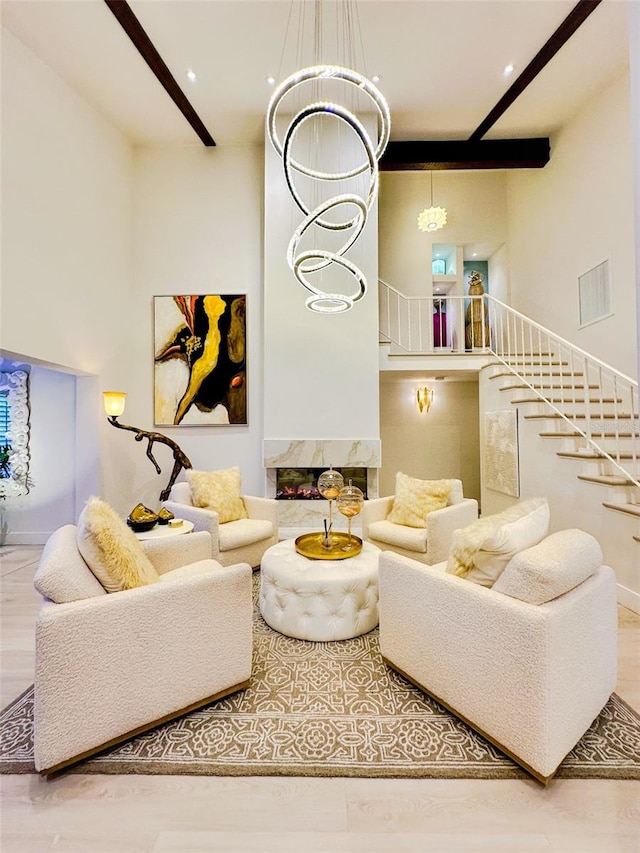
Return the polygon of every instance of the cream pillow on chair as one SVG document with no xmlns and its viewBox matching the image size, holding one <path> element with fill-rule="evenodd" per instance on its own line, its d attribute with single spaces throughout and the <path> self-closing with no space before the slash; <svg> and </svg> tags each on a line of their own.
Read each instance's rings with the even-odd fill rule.
<svg viewBox="0 0 640 853">
<path fill-rule="evenodd" d="M 133 532 L 108 504 L 96 497 L 91 497 L 79 517 L 76 534 L 78 550 L 93 574 L 108 593 L 116 592 L 149 584 L 158 580 L 159 576 Z"/>
<path fill-rule="evenodd" d="M 451 480 L 422 480 L 410 477 L 399 471 L 396 476 L 396 482 L 394 502 L 387 518 L 390 522 L 410 527 L 425 528 L 428 513 L 446 507 L 451 491 Z"/>
<path fill-rule="evenodd" d="M 548 503 L 545 498 L 533 498 L 492 516 L 484 517 L 465 528 L 455 531 L 446 571 L 486 587 L 492 587 L 514 555 L 520 551 L 533 546 L 542 540 L 547 533 L 550 519 Z"/>
<path fill-rule="evenodd" d="M 186 470 L 186 477 L 190 487 L 192 503 L 196 507 L 213 509 L 218 513 L 220 524 L 249 517 L 240 495 L 241 485 L 240 468 L 236 466 L 231 468 L 213 472 Z"/>
</svg>

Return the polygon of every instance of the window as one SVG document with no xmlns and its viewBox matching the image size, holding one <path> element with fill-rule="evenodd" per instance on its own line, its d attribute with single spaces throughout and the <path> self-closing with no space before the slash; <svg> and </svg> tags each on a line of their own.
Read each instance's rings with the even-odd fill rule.
<svg viewBox="0 0 640 853">
<path fill-rule="evenodd" d="M 612 308 L 611 289 L 608 259 L 582 275 L 578 278 L 579 292 L 579 324 L 581 328 L 585 326 L 603 319 L 612 315 Z"/>
</svg>

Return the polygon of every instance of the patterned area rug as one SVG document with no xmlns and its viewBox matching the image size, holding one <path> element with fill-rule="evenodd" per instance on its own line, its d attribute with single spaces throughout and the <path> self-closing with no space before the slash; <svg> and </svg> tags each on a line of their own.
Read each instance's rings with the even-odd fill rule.
<svg viewBox="0 0 640 853">
<path fill-rule="evenodd" d="M 320 643 L 304 642 L 282 636 L 265 625 L 256 607 L 254 615 L 254 660 L 251 687 L 111 749 L 66 771 L 74 773 L 124 774 L 267 775 L 499 779 L 527 777 L 515 763 L 383 663 L 379 651 L 377 629 L 364 636 L 346 641 Z M 640 716 L 614 694 L 596 721 L 564 761 L 557 775 L 568 778 L 640 779 Z M 33 687 L 0 713 L 0 773 L 33 773 Z"/>
</svg>

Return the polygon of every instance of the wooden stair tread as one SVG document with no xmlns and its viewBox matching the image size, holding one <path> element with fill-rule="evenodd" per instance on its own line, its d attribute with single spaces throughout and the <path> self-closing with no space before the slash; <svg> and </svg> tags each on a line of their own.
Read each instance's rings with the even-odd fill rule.
<svg viewBox="0 0 640 853">
<path fill-rule="evenodd" d="M 585 400 L 582 398 L 568 398 L 549 398 L 548 402 L 552 403 L 569 404 L 584 404 Z M 538 397 L 532 398 L 511 400 L 511 404 L 532 403 L 537 403 L 546 402 L 544 398 Z M 622 403 L 622 398 L 604 398 L 602 399 L 590 399 L 589 403 L 601 403 L 605 404 Z"/>
<path fill-rule="evenodd" d="M 596 475 L 592 476 L 588 475 L 577 475 L 578 479 L 583 481 L 601 485 L 612 486 L 625 486 L 633 485 L 632 481 L 620 475 Z"/>
<path fill-rule="evenodd" d="M 590 415 L 590 420 L 613 419 L 624 420 L 637 419 L 639 414 L 618 414 L 617 416 L 612 413 L 600 414 Z M 562 415 L 555 412 L 550 413 L 534 414 L 528 414 L 524 415 L 524 419 L 562 419 Z M 585 419 L 586 415 L 583 413 L 579 413 L 573 414 L 565 413 L 565 416 L 570 419 Z"/>
<path fill-rule="evenodd" d="M 624 504 L 616 504 L 605 502 L 603 502 L 603 506 L 607 508 L 636 518 L 640 518 L 640 505 L 626 503 Z"/>
<path fill-rule="evenodd" d="M 590 434 L 592 437 L 608 439 L 615 438 L 637 438 L 639 437 L 638 433 L 626 432 L 610 432 L 594 431 L 592 430 Z M 583 434 L 576 430 L 572 432 L 573 431 L 544 431 L 539 433 L 540 437 L 567 438 L 579 437 Z"/>
<path fill-rule="evenodd" d="M 528 375 L 546 377 L 579 377 L 585 375 L 581 372 L 576 372 L 572 373 L 568 371 L 542 371 L 522 370 L 518 372 L 526 377 Z M 494 373 L 489 377 L 491 380 L 506 376 L 514 376 L 514 371 L 502 371 L 504 372 Z"/>
<path fill-rule="evenodd" d="M 556 455 L 563 458 L 582 459 L 587 460 L 602 459 L 606 458 L 604 454 L 593 451 L 584 452 L 572 451 L 556 451 Z M 638 454 L 634 455 L 633 453 L 624 451 L 626 452 L 614 453 L 609 454 L 616 459 L 627 460 L 638 459 Z"/>
<path fill-rule="evenodd" d="M 566 385 L 560 385 L 556 384 L 552 385 L 548 385 L 532 383 L 517 383 L 519 384 L 504 385 L 498 390 L 504 391 L 520 389 L 533 388 L 541 390 L 565 390 L 570 391 L 578 389 L 582 390 L 586 389 L 584 384 Z M 598 388 L 598 384 L 592 384 L 588 386 L 588 390 L 594 390 Z"/>
</svg>

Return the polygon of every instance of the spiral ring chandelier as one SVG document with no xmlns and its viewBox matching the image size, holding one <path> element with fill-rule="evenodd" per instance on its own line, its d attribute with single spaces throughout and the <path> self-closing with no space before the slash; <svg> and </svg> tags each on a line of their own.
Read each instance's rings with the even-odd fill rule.
<svg viewBox="0 0 640 853">
<path fill-rule="evenodd" d="M 348 310 L 366 294 L 367 280 L 361 270 L 344 256 L 361 234 L 366 224 L 369 212 L 378 192 L 378 161 L 385 149 L 390 137 L 390 112 L 385 100 L 374 84 L 356 71 L 337 65 L 316 65 L 296 72 L 284 80 L 273 93 L 267 112 L 267 132 L 273 147 L 282 159 L 286 183 L 295 203 L 306 217 L 293 234 L 287 250 L 287 262 L 299 283 L 312 294 L 305 303 L 308 308 L 319 313 L 340 313 Z M 325 171 L 308 166 L 293 158 L 291 151 L 296 135 L 306 123 L 319 117 L 329 117 L 350 128 L 358 139 L 366 155 L 362 161 L 352 168 L 340 171 Z M 375 107 L 378 115 L 379 137 L 375 145 L 363 124 L 352 111 L 341 105 L 330 101 L 318 100 L 301 109 L 290 122 L 282 142 L 277 131 L 277 115 L 284 98 L 303 83 L 337 80 L 353 85 L 366 94 Z M 312 209 L 305 203 L 295 184 L 296 172 L 313 180 L 333 182 L 347 180 L 369 171 L 369 183 L 365 198 L 355 193 L 339 193 Z M 312 284 L 308 276 L 332 265 L 340 267 L 355 278 L 358 288 L 354 294 L 328 293 Z M 331 231 L 353 230 L 340 249 L 332 251 L 316 248 L 299 252 L 299 243 L 312 224 Z M 348 209 L 338 221 L 327 219 L 326 214 L 344 207 Z"/>
</svg>

